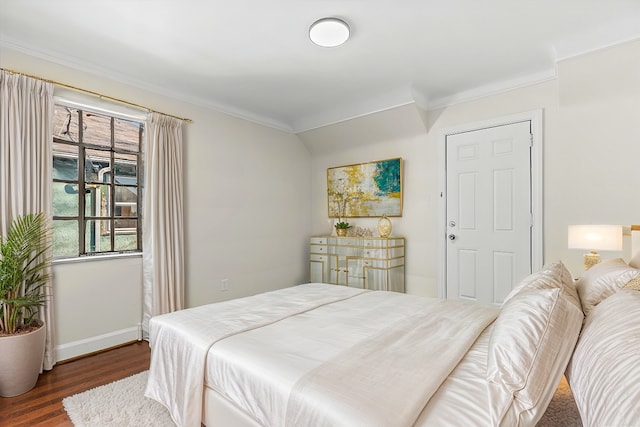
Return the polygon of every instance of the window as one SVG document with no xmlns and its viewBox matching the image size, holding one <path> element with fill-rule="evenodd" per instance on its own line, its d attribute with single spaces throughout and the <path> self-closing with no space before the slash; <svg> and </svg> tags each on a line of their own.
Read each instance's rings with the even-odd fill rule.
<svg viewBox="0 0 640 427">
<path fill-rule="evenodd" d="M 62 105 L 56 105 L 54 111 L 53 148 L 53 253 L 55 258 L 65 258 L 110 253 L 136 252 L 141 250 L 141 200 L 142 142 L 144 131 L 144 123 Z"/>
</svg>

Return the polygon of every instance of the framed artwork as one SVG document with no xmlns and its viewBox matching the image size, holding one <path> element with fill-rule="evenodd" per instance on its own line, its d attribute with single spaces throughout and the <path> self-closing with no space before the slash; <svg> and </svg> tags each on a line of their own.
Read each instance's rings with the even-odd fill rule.
<svg viewBox="0 0 640 427">
<path fill-rule="evenodd" d="M 394 217 L 402 216 L 402 158 L 397 158 L 386 160 L 329 168 L 327 172 L 328 214 L 330 218 L 379 217 L 383 216 Z"/>
</svg>

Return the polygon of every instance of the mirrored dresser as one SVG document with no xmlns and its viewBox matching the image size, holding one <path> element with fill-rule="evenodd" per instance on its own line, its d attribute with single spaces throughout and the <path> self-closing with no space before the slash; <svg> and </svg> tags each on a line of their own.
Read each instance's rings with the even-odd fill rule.
<svg viewBox="0 0 640 427">
<path fill-rule="evenodd" d="M 400 237 L 381 238 L 377 237 L 355 237 L 317 236 L 310 239 L 309 261 L 310 265 L 310 282 L 320 282 L 359 288 L 404 292 L 405 239 Z"/>
</svg>

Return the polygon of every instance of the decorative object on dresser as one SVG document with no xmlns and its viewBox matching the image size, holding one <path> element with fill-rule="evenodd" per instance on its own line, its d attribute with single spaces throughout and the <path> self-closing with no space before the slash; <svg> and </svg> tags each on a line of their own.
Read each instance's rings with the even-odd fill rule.
<svg viewBox="0 0 640 427">
<path fill-rule="evenodd" d="M 587 270 L 596 264 L 600 262 L 600 256 L 597 250 L 610 251 L 621 251 L 623 246 L 622 236 L 623 238 L 622 226 L 618 225 L 570 225 L 568 228 L 568 247 L 571 249 L 585 249 L 591 252 L 584 254 L 584 269 Z"/>
<path fill-rule="evenodd" d="M 404 292 L 405 239 L 400 237 L 388 238 L 364 237 L 350 237 L 320 236 L 310 238 L 310 283 L 327 283 L 358 288 Z"/>
<path fill-rule="evenodd" d="M 347 236 L 348 229 L 352 227 L 348 222 L 343 221 L 339 219 L 339 221 L 335 224 L 336 234 L 339 236 L 343 237 Z"/>
<path fill-rule="evenodd" d="M 380 237 L 386 238 L 389 237 L 392 231 L 392 224 L 389 218 L 385 215 L 383 215 L 378 222 L 377 227 Z"/>
<path fill-rule="evenodd" d="M 355 227 L 354 231 L 354 235 L 357 237 L 373 237 L 373 232 L 371 229 L 364 227 Z"/>
</svg>

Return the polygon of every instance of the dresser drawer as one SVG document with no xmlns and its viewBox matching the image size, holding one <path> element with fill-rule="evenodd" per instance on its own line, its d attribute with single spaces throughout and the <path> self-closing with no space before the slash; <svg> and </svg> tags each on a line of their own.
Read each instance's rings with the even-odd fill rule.
<svg viewBox="0 0 640 427">
<path fill-rule="evenodd" d="M 311 255 L 310 253 L 309 259 L 310 261 L 319 262 L 325 262 L 327 261 L 329 257 L 325 255 L 320 254 L 316 254 L 312 253 Z"/>
<path fill-rule="evenodd" d="M 404 239 L 398 238 L 372 238 L 370 239 L 363 239 L 363 245 L 366 249 L 368 247 L 375 248 L 388 248 L 395 247 L 404 246 Z"/>
<path fill-rule="evenodd" d="M 385 259 L 387 256 L 387 250 L 383 249 L 364 248 L 363 252 L 362 253 L 364 258 L 368 258 Z"/>
<path fill-rule="evenodd" d="M 401 257 L 404 257 L 404 247 L 397 247 L 399 248 L 377 249 L 369 248 L 365 248 L 362 252 L 364 258 L 385 259 L 389 259 Z"/>
<path fill-rule="evenodd" d="M 312 244 L 310 246 L 310 253 L 315 254 L 326 254 L 327 252 L 327 247 L 326 245 Z"/>
<path fill-rule="evenodd" d="M 385 269 L 389 266 L 388 265 L 386 260 L 365 259 L 363 261 L 363 266 L 366 268 L 376 268 Z"/>
</svg>

